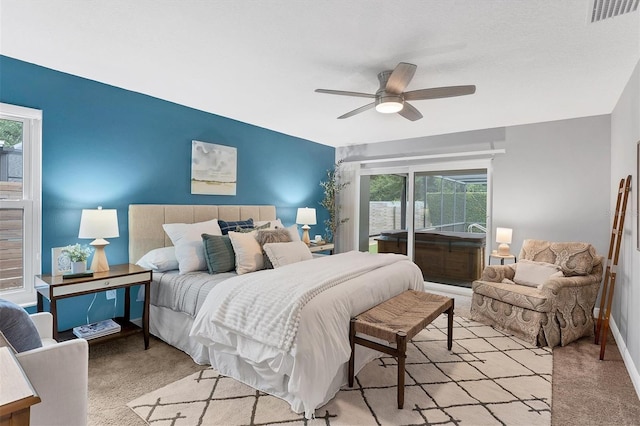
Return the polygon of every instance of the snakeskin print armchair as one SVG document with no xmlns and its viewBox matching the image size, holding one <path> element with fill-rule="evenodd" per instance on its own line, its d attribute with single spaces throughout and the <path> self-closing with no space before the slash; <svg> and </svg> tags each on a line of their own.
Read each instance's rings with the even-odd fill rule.
<svg viewBox="0 0 640 426">
<path fill-rule="evenodd" d="M 552 242 L 540 240 L 525 240 L 518 259 L 555 265 L 563 274 L 556 273 L 536 286 L 516 284 L 515 280 L 518 264 L 504 265 L 492 265 L 485 267 L 481 279 L 475 281 L 472 286 L 473 290 L 471 313 L 471 319 L 493 326 L 498 329 L 516 336 L 534 345 L 553 347 L 559 345 L 563 346 L 579 338 L 593 333 L 593 311 L 603 274 L 603 257 L 596 255 L 595 249 L 591 244 L 578 242 Z"/>
</svg>

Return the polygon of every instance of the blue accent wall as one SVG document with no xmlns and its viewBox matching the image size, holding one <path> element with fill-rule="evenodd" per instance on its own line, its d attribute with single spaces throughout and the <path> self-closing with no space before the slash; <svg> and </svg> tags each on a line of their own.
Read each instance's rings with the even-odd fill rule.
<svg viewBox="0 0 640 426">
<path fill-rule="evenodd" d="M 53 70 L 0 55 L 0 102 L 43 110 L 42 175 L 42 272 L 49 273 L 51 269 L 51 248 L 76 243 L 88 244 L 90 240 L 78 240 L 81 208 L 117 208 L 120 237 L 111 239 L 106 251 L 110 264 L 128 263 L 128 204 L 273 204 L 285 225 L 294 224 L 296 208 L 305 206 L 318 208 L 318 225 L 312 227 L 310 234 L 325 234 L 322 223 L 329 215 L 318 205 L 324 195 L 319 184 L 334 163 L 334 148 L 155 98 Z M 190 190 L 192 140 L 237 147 L 237 196 L 191 195 Z M 92 295 L 61 300 L 58 306 L 60 330 L 86 323 L 86 311 L 92 299 Z M 142 304 L 134 301 L 132 318 L 141 317 Z M 123 291 L 118 291 L 118 307 L 122 314 Z"/>
</svg>

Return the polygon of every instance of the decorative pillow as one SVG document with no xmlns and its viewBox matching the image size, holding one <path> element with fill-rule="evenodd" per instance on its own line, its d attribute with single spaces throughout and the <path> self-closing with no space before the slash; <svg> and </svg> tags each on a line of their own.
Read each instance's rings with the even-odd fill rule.
<svg viewBox="0 0 640 426">
<path fill-rule="evenodd" d="M 221 230 L 222 235 L 227 235 L 231 231 L 235 231 L 239 227 L 242 229 L 253 229 L 254 227 L 253 219 L 250 219 L 242 221 L 231 221 L 217 220 Z"/>
<path fill-rule="evenodd" d="M 255 226 L 252 228 L 242 228 L 241 226 L 237 226 L 234 232 L 242 232 L 246 233 L 251 232 L 256 230 L 269 229 L 269 222 L 267 222 L 267 223 L 260 226 Z"/>
<path fill-rule="evenodd" d="M 256 231 L 245 233 L 230 231 L 228 233 L 235 255 L 236 271 L 239 275 L 263 269 L 264 263 L 263 261 L 262 250 L 255 237 Z"/>
<path fill-rule="evenodd" d="M 278 243 L 267 243 L 262 247 L 273 265 L 274 268 L 278 268 L 289 264 L 312 259 L 312 255 L 306 244 L 300 241 L 294 241 L 296 242 Z"/>
<path fill-rule="evenodd" d="M 212 274 L 227 272 L 235 270 L 235 253 L 229 237 L 228 235 L 216 235 L 202 234 L 202 238 L 204 249 L 205 259 L 207 264 L 208 272 Z"/>
<path fill-rule="evenodd" d="M 291 242 L 291 238 L 287 229 L 274 229 L 272 230 L 261 230 L 257 231 L 256 238 L 257 241 L 261 247 L 268 243 L 282 243 Z M 270 260 L 266 253 L 263 253 L 264 269 L 273 269 L 273 265 Z"/>
<path fill-rule="evenodd" d="M 513 281 L 517 284 L 533 287 L 537 287 L 543 284 L 554 274 L 561 271 L 560 267 L 556 265 L 544 262 L 537 262 L 524 259 L 518 262 L 515 274 Z"/>
<path fill-rule="evenodd" d="M 222 235 L 217 219 L 191 224 L 180 223 L 164 224 L 163 227 L 175 247 L 175 252 L 179 265 L 179 272 L 182 274 L 194 271 L 207 270 L 207 268 L 201 236 L 204 233 L 212 235 Z"/>
<path fill-rule="evenodd" d="M 285 228 L 280 219 L 278 217 L 278 219 L 267 221 L 254 221 L 254 226 L 257 230 L 260 226 L 267 224 L 269 224 L 268 229 L 272 229 Z"/>
<path fill-rule="evenodd" d="M 7 300 L 0 299 L 0 332 L 2 336 L 0 340 L 5 340 L 13 350 L 17 353 L 28 351 L 42 346 L 42 342 L 35 326 L 28 313 L 21 307 Z"/>
<path fill-rule="evenodd" d="M 179 269 L 179 264 L 175 252 L 175 247 L 163 247 L 161 248 L 153 249 L 144 255 L 136 264 L 144 268 L 150 269 L 159 272 Z"/>
<path fill-rule="evenodd" d="M 298 228 L 296 224 L 295 224 L 286 228 L 284 228 L 288 230 L 292 242 L 298 242 L 302 240 L 298 231 Z"/>
</svg>

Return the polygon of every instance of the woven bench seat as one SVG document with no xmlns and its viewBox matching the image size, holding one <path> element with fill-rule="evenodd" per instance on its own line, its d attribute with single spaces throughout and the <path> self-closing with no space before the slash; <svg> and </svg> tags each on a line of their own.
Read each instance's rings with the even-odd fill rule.
<svg viewBox="0 0 640 426">
<path fill-rule="evenodd" d="M 454 299 L 438 295 L 412 290 L 408 290 L 362 313 L 351 319 L 349 336 L 351 348 L 351 356 L 349 362 L 349 386 L 353 387 L 355 358 L 355 345 L 358 344 L 396 357 L 398 361 L 398 385 L 397 396 L 398 408 L 402 410 L 404 403 L 404 391 L 406 348 L 407 341 L 409 341 L 442 313 L 446 312 L 448 316 L 448 332 L 447 347 L 452 350 Z M 391 343 L 395 343 L 395 347 L 386 345 L 363 338 L 362 334 Z"/>
</svg>

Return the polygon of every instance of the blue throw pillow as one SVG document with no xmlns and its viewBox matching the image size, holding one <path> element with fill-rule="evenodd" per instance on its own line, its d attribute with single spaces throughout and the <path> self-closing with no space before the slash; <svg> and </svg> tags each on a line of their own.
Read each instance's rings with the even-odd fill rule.
<svg viewBox="0 0 640 426">
<path fill-rule="evenodd" d="M 253 229 L 254 227 L 253 219 L 251 218 L 244 221 L 225 221 L 218 219 L 218 223 L 222 232 L 222 235 L 227 235 L 229 231 L 236 231 L 237 228 L 246 229 Z"/>
<path fill-rule="evenodd" d="M 7 300 L 0 299 L 0 330 L 10 345 L 19 353 L 41 347 L 42 343 L 36 328 L 28 313 L 21 307 Z"/>
</svg>

